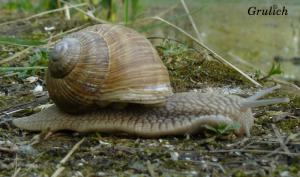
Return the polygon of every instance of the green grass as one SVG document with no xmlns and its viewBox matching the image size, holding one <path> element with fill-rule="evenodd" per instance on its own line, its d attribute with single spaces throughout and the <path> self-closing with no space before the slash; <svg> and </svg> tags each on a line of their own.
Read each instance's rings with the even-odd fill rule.
<svg viewBox="0 0 300 177">
<path fill-rule="evenodd" d="M 125 20 L 124 18 L 125 24 L 126 26 L 128 24 L 129 16 L 129 8 L 128 10 L 129 4 L 129 0 L 125 0 L 125 11 L 124 9 L 125 13 L 124 16 Z"/>
<path fill-rule="evenodd" d="M 47 43 L 39 40 L 34 40 L 18 38 L 9 36 L 1 36 L 0 34 L 0 44 L 11 45 L 29 46 L 38 46 L 46 44 Z"/>
</svg>

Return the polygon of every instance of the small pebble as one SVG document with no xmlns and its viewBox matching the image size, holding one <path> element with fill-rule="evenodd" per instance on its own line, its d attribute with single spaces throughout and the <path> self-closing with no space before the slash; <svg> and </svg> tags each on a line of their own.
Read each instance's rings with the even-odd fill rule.
<svg viewBox="0 0 300 177">
<path fill-rule="evenodd" d="M 215 162 L 219 161 L 218 160 L 218 158 L 214 157 L 212 157 L 212 161 Z"/>
<path fill-rule="evenodd" d="M 295 117 L 296 116 L 300 116 L 300 108 L 296 108 L 294 112 Z"/>
<path fill-rule="evenodd" d="M 18 147 L 18 152 L 24 155 L 31 155 L 29 156 L 35 155 L 39 152 L 30 145 L 23 145 Z"/>
<path fill-rule="evenodd" d="M 177 161 L 179 157 L 179 153 L 177 152 L 170 152 L 171 158 L 173 161 Z"/>
<path fill-rule="evenodd" d="M 84 177 L 82 173 L 80 171 L 76 171 L 74 175 L 72 176 L 75 177 Z"/>
<path fill-rule="evenodd" d="M 50 31 L 55 30 L 55 27 L 53 26 L 49 27 L 45 26 L 44 29 L 46 31 Z"/>
<path fill-rule="evenodd" d="M 44 91 L 43 90 L 43 87 L 41 85 L 37 85 L 33 90 L 33 93 L 40 92 Z"/>
<path fill-rule="evenodd" d="M 34 76 L 29 76 L 31 77 L 28 77 L 24 80 L 30 83 L 34 83 L 34 82 L 38 81 L 38 77 Z"/>
<path fill-rule="evenodd" d="M 280 173 L 280 177 L 291 177 L 290 173 L 288 172 L 290 171 L 284 171 Z"/>
<path fill-rule="evenodd" d="M 104 172 L 98 172 L 97 171 L 96 176 L 106 176 L 108 175 Z"/>
</svg>

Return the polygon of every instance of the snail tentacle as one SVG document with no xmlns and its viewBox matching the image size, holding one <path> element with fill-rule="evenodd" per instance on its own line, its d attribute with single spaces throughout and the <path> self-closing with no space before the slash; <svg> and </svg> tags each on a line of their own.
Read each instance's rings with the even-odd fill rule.
<svg viewBox="0 0 300 177">
<path fill-rule="evenodd" d="M 271 93 L 275 90 L 280 89 L 281 87 L 280 85 L 276 85 L 276 86 L 271 87 L 260 91 L 253 95 L 247 98 L 246 99 L 250 101 L 251 100 L 256 100 L 263 97 L 264 96 Z"/>
<path fill-rule="evenodd" d="M 265 106 L 273 104 L 283 103 L 287 103 L 289 102 L 289 98 L 277 98 L 267 99 L 257 100 L 260 98 L 266 95 L 271 93 L 275 90 L 281 88 L 281 86 L 280 85 L 276 85 L 276 86 L 262 90 L 251 96 L 245 99 L 242 104 L 242 109 L 257 107 L 261 106 Z"/>
</svg>

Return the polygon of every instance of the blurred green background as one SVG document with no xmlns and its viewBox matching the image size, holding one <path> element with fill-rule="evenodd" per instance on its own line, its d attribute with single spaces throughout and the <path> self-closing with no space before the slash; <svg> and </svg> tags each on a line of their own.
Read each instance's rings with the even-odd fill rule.
<svg viewBox="0 0 300 177">
<path fill-rule="evenodd" d="M 268 72 L 272 66 L 276 66 L 280 71 L 280 75 L 276 76 L 289 80 L 300 80 L 299 34 L 300 12 L 300 1 L 296 0 L 290 0 L 286 1 L 276 0 L 187 0 L 185 2 L 189 9 L 189 13 L 193 18 L 200 34 L 201 41 L 213 50 L 235 65 L 246 71 L 258 74 L 262 72 Z M 88 14 L 98 19 L 113 23 L 119 23 L 127 25 L 143 33 L 148 37 L 158 37 L 174 39 L 178 40 L 191 47 L 197 48 L 198 46 L 191 40 L 175 29 L 159 21 L 147 19 L 150 17 L 160 16 L 176 25 L 196 37 L 195 31 L 193 29 L 187 14 L 179 0 L 72 0 L 68 1 L 54 0 L 14 0 L 10 1 L 6 0 L 1 0 L 0 11 L 0 33 L 3 38 L 12 36 L 22 39 L 34 39 L 42 41 L 59 32 L 74 28 L 81 25 L 98 22 L 86 14 Z M 267 8 L 275 4 L 279 7 L 285 6 L 288 10 L 288 16 L 251 16 L 247 13 L 249 7 L 254 6 L 261 8 Z M 79 7 L 85 14 L 73 8 L 69 9 L 70 13 L 70 19 L 67 19 L 64 11 L 57 12 L 32 19 L 6 24 L 8 21 L 20 19 L 51 10 L 64 7 L 65 4 L 72 5 L 81 4 L 86 3 L 85 5 Z M 0 60 L 10 56 L 6 53 L 0 55 Z M 48 28 L 54 27 L 54 30 L 45 30 L 46 26 Z M 281 62 L 274 64 L 275 60 Z"/>
</svg>

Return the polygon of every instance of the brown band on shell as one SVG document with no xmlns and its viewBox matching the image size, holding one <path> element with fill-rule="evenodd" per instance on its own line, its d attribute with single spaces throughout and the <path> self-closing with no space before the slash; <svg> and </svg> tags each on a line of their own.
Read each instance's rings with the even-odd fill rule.
<svg viewBox="0 0 300 177">
<path fill-rule="evenodd" d="M 92 27 L 88 30 L 94 30 L 101 34 L 106 41 L 108 45 L 110 57 L 109 74 L 102 87 L 100 101 L 130 102 L 133 103 L 150 104 L 161 103 L 165 101 L 166 97 L 172 95 L 172 89 L 170 85 L 169 75 L 167 70 L 156 51 L 148 40 L 142 35 L 131 29 L 126 27 L 106 24 L 106 25 L 97 26 L 93 29 Z"/>
</svg>

